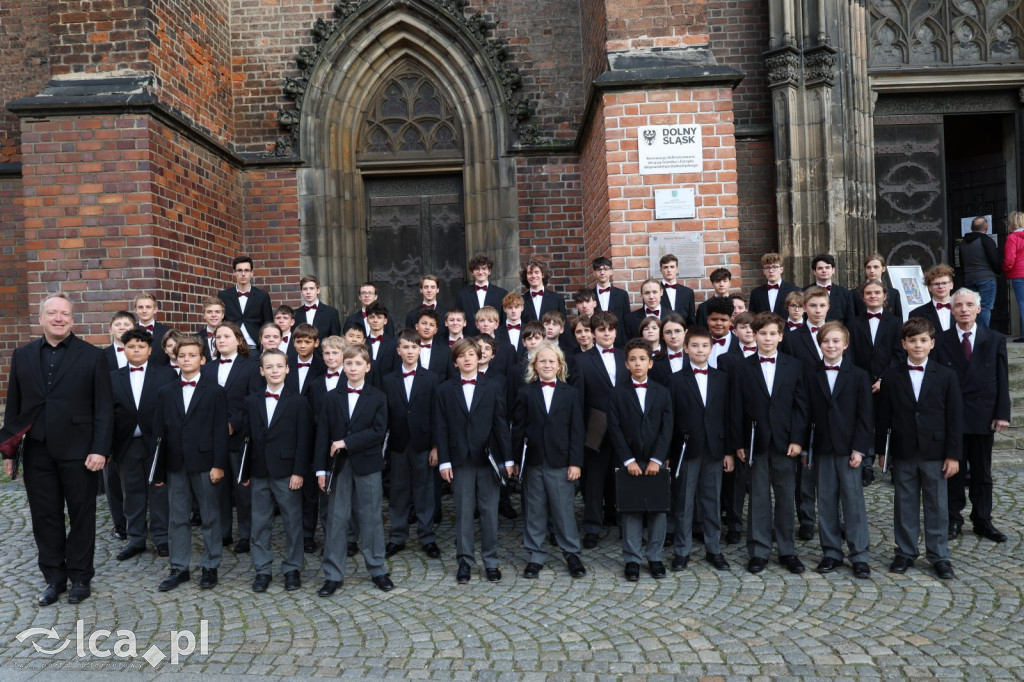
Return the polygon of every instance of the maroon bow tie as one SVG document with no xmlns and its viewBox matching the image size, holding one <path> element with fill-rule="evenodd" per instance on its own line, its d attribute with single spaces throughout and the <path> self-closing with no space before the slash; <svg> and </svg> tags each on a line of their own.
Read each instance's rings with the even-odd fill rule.
<svg viewBox="0 0 1024 682">
<path fill-rule="evenodd" d="M 704 368 L 706 369 L 693 368 L 693 375 L 700 374 L 708 375 L 708 369 Z"/>
<path fill-rule="evenodd" d="M 742 350 L 745 352 L 751 352 L 756 351 L 757 348 L 755 344 L 754 346 L 742 346 Z"/>
<path fill-rule="evenodd" d="M 382 342 L 384 337 L 381 335 L 374 337 L 370 337 L 369 341 L 371 344 L 376 343 Z"/>
<path fill-rule="evenodd" d="M 789 321 L 787 321 L 787 329 L 791 329 L 790 330 L 803 327 L 803 323 L 796 323 Z"/>
<path fill-rule="evenodd" d="M 340 376 L 340 372 L 337 371 L 327 372 L 326 377 L 328 379 Z"/>
<path fill-rule="evenodd" d="M 115 345 L 115 348 L 116 352 L 121 353 L 125 352 L 123 347 L 116 347 Z"/>
<path fill-rule="evenodd" d="M 907 368 L 911 371 L 917 371 L 924 372 L 924 367 L 911 364 L 908 364 Z"/>
<path fill-rule="evenodd" d="M 832 288 L 832 284 L 825 286 L 820 287 L 825 289 L 830 292 L 831 292 Z"/>
<path fill-rule="evenodd" d="M 671 284 L 663 282 L 662 284 L 664 289 L 676 289 L 678 285 L 679 284 Z"/>
<path fill-rule="evenodd" d="M 603 288 L 597 288 L 597 294 L 600 295 L 604 293 L 610 292 L 611 288 L 610 285 L 609 287 Z"/>
<path fill-rule="evenodd" d="M 678 351 L 680 352 L 673 353 L 669 353 L 667 357 L 668 357 L 669 360 L 680 358 L 683 356 L 683 351 Z"/>
<path fill-rule="evenodd" d="M 276 394 L 268 391 L 266 392 L 265 393 L 265 398 L 274 398 L 275 400 L 279 400 L 280 396 L 280 394 Z"/>
<path fill-rule="evenodd" d="M 649 316 L 660 316 L 660 309 L 655 309 L 645 308 L 645 314 Z"/>
<path fill-rule="evenodd" d="M 522 326 L 520 322 L 519 324 L 507 324 L 507 329 L 510 330 L 521 330 Z"/>
<path fill-rule="evenodd" d="M 450 348 L 454 346 L 454 344 L 459 340 L 450 340 L 449 339 L 448 344 Z"/>
<path fill-rule="evenodd" d="M 542 388 L 545 387 L 549 387 L 553 388 L 556 386 L 556 382 L 553 381 L 549 382 L 545 381 L 541 381 L 540 384 Z"/>
<path fill-rule="evenodd" d="M 485 291 L 485 293 L 488 289 L 488 285 L 474 285 L 476 291 Z"/>
<path fill-rule="evenodd" d="M 431 349 L 432 344 L 431 343 L 421 344 L 420 343 L 421 349 Z"/>
<path fill-rule="evenodd" d="M 282 338 L 282 342 L 285 343 L 287 343 L 289 338 L 289 336 L 283 336 Z"/>
<path fill-rule="evenodd" d="M 468 384 L 473 385 L 475 386 L 477 382 L 476 381 L 475 379 L 469 380 L 461 379 L 461 383 L 463 386 Z"/>
<path fill-rule="evenodd" d="M 307 368 L 311 366 L 311 362 L 301 362 L 297 363 L 297 365 L 298 369 L 299 368 L 307 367 Z"/>
<path fill-rule="evenodd" d="M 361 311 L 361 315 L 364 320 L 367 316 L 367 314 L 365 311 Z"/>
<path fill-rule="evenodd" d="M 222 364 L 229 364 L 233 362 L 233 358 L 229 359 L 219 359 L 219 363 Z"/>
<path fill-rule="evenodd" d="M 532 291 L 530 292 L 532 297 L 542 296 L 544 294 L 544 290 L 539 290 L 541 291 Z"/>
<path fill-rule="evenodd" d="M 179 368 L 176 364 L 172 362 L 173 363 L 169 363 L 169 366 L 173 369 L 177 370 Z"/>
<path fill-rule="evenodd" d="M 767 362 L 773 364 L 777 363 L 776 362 L 776 358 L 774 357 L 767 357 L 761 356 L 760 358 L 760 362 L 763 363 Z"/>
<path fill-rule="evenodd" d="M 194 380 L 190 381 L 186 381 L 182 380 L 180 383 L 181 387 L 189 386 L 194 387 L 196 386 L 197 382 Z"/>
<path fill-rule="evenodd" d="M 303 307 L 305 311 L 313 310 L 317 310 L 318 306 L 318 304 L 313 304 L 315 305 L 304 305 Z"/>
<path fill-rule="evenodd" d="M 433 310 L 436 306 L 433 304 L 421 303 L 420 309 L 429 309 Z"/>
<path fill-rule="evenodd" d="M 416 370 L 412 370 L 412 371 L 402 373 L 403 378 L 414 377 L 416 374 Z"/>
<path fill-rule="evenodd" d="M 612 348 L 604 348 L 600 350 L 602 354 L 614 353 L 616 349 Z"/>
<path fill-rule="evenodd" d="M 131 367 L 129 372 L 134 372 L 136 371 L 143 372 L 145 368 L 143 367 Z"/>
<path fill-rule="evenodd" d="M 213 337 L 213 332 L 209 331 L 205 331 L 207 340 L 208 339 Z"/>
<path fill-rule="evenodd" d="M 766 284 L 766 289 L 771 290 L 778 290 L 779 288 L 779 284 Z"/>
<path fill-rule="evenodd" d="M 824 369 L 827 371 L 838 371 L 840 370 L 840 366 L 838 366 L 824 365 Z"/>
<path fill-rule="evenodd" d="M 940 310 L 944 308 L 947 309 L 951 310 L 951 303 L 935 303 L 936 310 Z"/>
<path fill-rule="evenodd" d="M 728 337 L 723 337 L 721 338 L 712 338 L 712 343 L 718 345 L 725 346 L 727 338 Z"/>
<path fill-rule="evenodd" d="M 145 325 L 141 325 L 140 323 L 139 327 L 146 330 L 150 332 L 154 332 L 154 326 L 153 324 Z"/>
<path fill-rule="evenodd" d="M 359 389 L 355 389 L 351 387 L 347 388 L 347 393 L 352 394 L 361 394 L 363 390 Z"/>
<path fill-rule="evenodd" d="M 478 376 L 485 376 L 486 374 L 486 370 L 480 369 L 478 369 Z"/>
<path fill-rule="evenodd" d="M 642 383 L 633 383 L 633 388 L 636 389 L 646 389 L 648 388 L 648 384 L 649 383 L 646 382 Z"/>
<path fill-rule="evenodd" d="M 870 320 L 871 319 L 882 319 L 883 315 L 882 313 L 872 313 L 868 312 L 866 317 Z"/>
<path fill-rule="evenodd" d="M 249 292 L 244 292 L 238 291 L 237 294 L 238 297 L 249 297 Z"/>
<path fill-rule="evenodd" d="M 819 327 L 810 326 L 809 329 L 809 330 L 812 334 L 817 332 L 819 329 Z"/>
</svg>

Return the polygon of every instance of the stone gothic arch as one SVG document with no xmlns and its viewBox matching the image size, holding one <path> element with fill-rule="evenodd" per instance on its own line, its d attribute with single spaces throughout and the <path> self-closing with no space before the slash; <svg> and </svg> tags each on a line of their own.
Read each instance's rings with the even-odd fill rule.
<svg viewBox="0 0 1024 682">
<path fill-rule="evenodd" d="M 359 283 L 368 278 L 366 214 L 364 179 L 372 175 L 460 172 L 463 183 L 466 254 L 485 252 L 496 262 L 494 281 L 508 284 L 514 280 L 518 254 L 518 238 L 514 159 L 503 152 L 514 143 L 504 104 L 505 94 L 500 76 L 470 31 L 424 0 L 395 0 L 361 5 L 334 25 L 310 70 L 301 95 L 301 108 L 297 115 L 299 155 L 307 164 L 299 170 L 299 204 L 302 235 L 300 259 L 302 271 L 318 273 L 329 299 L 344 309 L 356 301 Z M 435 158 L 360 158 L 360 136 L 380 85 L 395 73 L 396 64 L 428 74 L 454 108 L 452 119 L 462 143 L 461 157 L 440 155 Z"/>
</svg>

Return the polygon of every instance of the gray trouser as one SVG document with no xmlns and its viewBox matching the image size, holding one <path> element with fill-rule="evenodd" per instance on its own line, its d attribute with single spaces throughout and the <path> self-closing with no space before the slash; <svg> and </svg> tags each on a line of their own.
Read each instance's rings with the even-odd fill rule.
<svg viewBox="0 0 1024 682">
<path fill-rule="evenodd" d="M 359 510 L 358 523 L 362 544 L 362 553 L 369 576 L 374 577 L 388 573 L 385 561 L 385 546 L 382 514 L 382 485 L 380 472 L 363 475 L 354 474 L 347 457 L 334 477 L 334 490 L 328 497 L 327 520 L 323 558 L 323 568 L 326 580 L 343 581 L 345 574 L 347 544 L 350 540 L 349 527 L 354 505 Z"/>
<path fill-rule="evenodd" d="M 633 562 L 640 563 L 641 559 L 643 527 L 644 516 L 646 516 L 648 530 L 647 553 L 647 561 L 661 561 L 664 542 L 666 533 L 667 513 L 663 512 L 650 513 L 634 512 L 620 512 L 620 522 L 622 534 L 623 561 L 627 563 Z"/>
<path fill-rule="evenodd" d="M 203 550 L 200 562 L 200 568 L 214 569 L 219 567 L 223 551 L 219 512 L 219 487 L 224 483 L 212 484 L 208 472 L 189 473 L 183 470 L 178 472 L 168 472 L 167 479 L 170 514 L 168 530 L 170 570 L 188 570 L 190 566 L 192 529 L 189 521 L 194 497 L 198 502 L 202 523 Z"/>
<path fill-rule="evenodd" d="M 575 482 L 567 479 L 567 467 L 554 467 L 539 464 L 526 466 L 524 470 L 523 494 L 524 498 L 524 546 L 530 556 L 529 562 L 543 564 L 548 556 L 545 539 L 550 525 L 558 546 L 564 554 L 580 554 L 581 546 L 574 510 Z"/>
<path fill-rule="evenodd" d="M 390 542 L 397 544 L 404 544 L 409 536 L 408 513 L 411 505 L 415 509 L 418 541 L 423 545 L 437 542 L 433 526 L 434 504 L 434 485 L 431 476 L 432 470 L 428 463 L 429 451 L 418 452 L 407 449 L 399 452 L 391 451 L 391 487 L 389 499 L 389 513 L 391 521 Z"/>
<path fill-rule="evenodd" d="M 851 563 L 866 562 L 868 558 L 869 534 L 864 498 L 861 468 L 850 468 L 848 456 L 825 455 L 814 459 L 814 470 L 817 476 L 819 533 L 823 557 L 842 561 L 843 557 L 841 538 L 840 513 L 841 508 Z"/>
<path fill-rule="evenodd" d="M 673 486 L 675 522 L 674 553 L 680 556 L 688 556 L 691 550 L 693 525 L 699 509 L 704 538 L 705 549 L 708 554 L 720 554 L 721 525 L 720 501 L 723 466 L 722 457 L 683 459 L 683 469 L 678 479 L 674 479 Z"/>
<path fill-rule="evenodd" d="M 768 560 L 772 546 L 772 531 L 774 530 L 779 556 L 795 555 L 794 527 L 795 517 L 794 509 L 796 470 L 799 458 L 790 458 L 785 453 L 761 452 L 756 454 L 749 471 L 750 499 L 747 517 L 747 540 L 748 556 Z"/>
<path fill-rule="evenodd" d="M 155 544 L 159 545 L 168 543 L 168 489 L 166 485 L 160 487 L 149 485 L 148 479 L 152 453 L 147 452 L 142 437 L 132 439 L 123 457 L 116 465 L 119 472 L 122 486 L 128 545 L 136 547 L 145 547 L 147 531 L 147 503 L 150 517 L 149 531 Z"/>
<path fill-rule="evenodd" d="M 489 464 L 478 465 L 468 462 L 458 467 L 453 467 L 452 485 L 455 503 L 456 525 L 456 548 L 458 561 L 474 565 L 474 512 L 479 508 L 479 519 L 481 543 L 481 556 L 484 568 L 498 568 L 498 554 L 497 541 L 499 490 L 500 486 L 495 473 Z"/>
<path fill-rule="evenodd" d="M 813 467 L 809 469 L 803 466 L 803 457 L 796 458 L 797 462 L 799 480 L 798 487 L 799 492 L 797 501 L 798 507 L 798 519 L 801 526 L 811 526 L 815 525 L 816 511 L 817 485 L 817 475 L 814 471 L 817 467 L 817 457 L 812 461 Z"/>
<path fill-rule="evenodd" d="M 950 559 L 948 544 L 948 489 L 942 471 L 943 461 L 896 460 L 891 463 L 894 487 L 894 536 L 897 554 L 912 559 L 919 555 L 918 548 L 920 505 L 923 497 L 924 527 L 927 560 L 932 563 Z"/>
<path fill-rule="evenodd" d="M 237 511 L 239 539 L 249 539 L 251 535 L 251 520 L 252 516 L 251 499 L 251 491 L 249 486 L 243 486 L 236 483 L 241 468 L 241 451 L 229 452 L 231 467 L 230 471 L 226 471 L 224 480 L 220 483 L 220 513 L 222 538 L 232 537 L 232 503 Z"/>
<path fill-rule="evenodd" d="M 275 500 L 280 510 L 285 534 L 285 555 L 281 565 L 282 573 L 301 570 L 304 566 L 302 523 L 302 490 L 289 490 L 290 477 L 278 478 L 259 478 L 253 477 L 250 484 L 252 504 L 252 524 L 251 547 L 253 567 L 257 574 L 271 574 L 273 566 L 273 554 L 271 547 Z"/>
</svg>

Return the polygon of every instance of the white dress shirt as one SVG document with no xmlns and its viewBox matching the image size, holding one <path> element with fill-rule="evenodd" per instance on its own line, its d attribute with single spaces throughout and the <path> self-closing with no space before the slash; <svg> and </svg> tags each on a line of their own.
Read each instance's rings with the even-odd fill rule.
<svg viewBox="0 0 1024 682">
<path fill-rule="evenodd" d="M 774 381 L 776 368 L 776 364 L 778 357 L 778 353 L 777 351 L 771 355 L 763 355 L 759 354 L 760 358 L 771 358 L 776 360 L 776 362 L 760 362 L 761 370 L 765 380 L 769 395 L 771 395 L 773 391 Z"/>
</svg>

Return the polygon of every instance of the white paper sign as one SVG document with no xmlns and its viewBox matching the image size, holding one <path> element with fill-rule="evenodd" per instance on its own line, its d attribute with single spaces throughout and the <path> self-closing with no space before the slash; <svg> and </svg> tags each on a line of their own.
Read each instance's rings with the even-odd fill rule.
<svg viewBox="0 0 1024 682">
<path fill-rule="evenodd" d="M 688 232 L 683 233 L 653 234 L 649 236 L 649 248 L 651 276 L 656 277 L 660 276 L 660 260 L 664 255 L 671 254 L 675 255 L 678 261 L 679 270 L 678 279 L 704 278 L 704 249 L 702 232 Z"/>
<path fill-rule="evenodd" d="M 901 266 L 894 266 L 890 265 L 887 269 L 887 273 L 894 288 L 899 292 L 904 320 L 908 319 L 911 311 L 930 300 L 930 293 L 925 285 L 923 271 L 919 265 Z"/>
<path fill-rule="evenodd" d="M 961 236 L 965 236 L 972 231 L 970 226 L 977 216 L 961 217 Z M 989 226 L 988 234 L 992 235 L 992 214 L 983 216 L 985 219 Z"/>
<path fill-rule="evenodd" d="M 647 126 L 638 128 L 639 171 L 641 175 L 680 173 L 700 173 L 703 169 L 703 160 L 701 126 L 697 125 L 678 125 Z"/>
<path fill-rule="evenodd" d="M 655 190 L 655 218 L 659 220 L 690 218 L 696 218 L 695 197 L 695 187 L 683 187 L 674 189 L 661 189 Z"/>
</svg>

